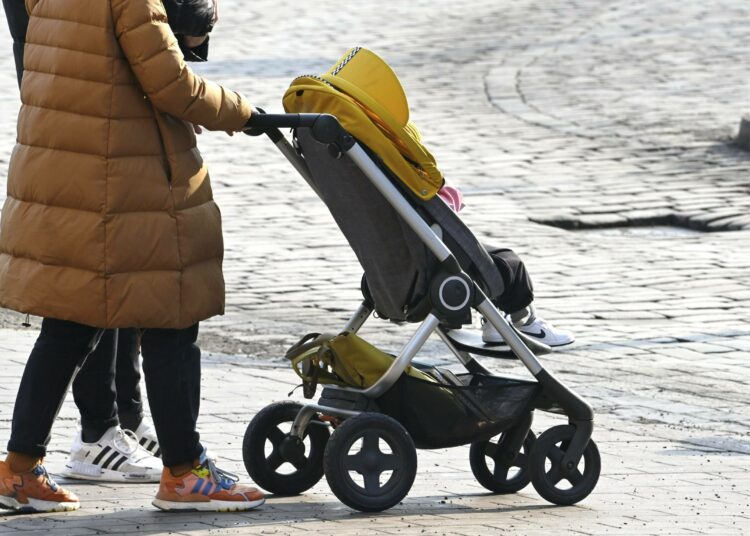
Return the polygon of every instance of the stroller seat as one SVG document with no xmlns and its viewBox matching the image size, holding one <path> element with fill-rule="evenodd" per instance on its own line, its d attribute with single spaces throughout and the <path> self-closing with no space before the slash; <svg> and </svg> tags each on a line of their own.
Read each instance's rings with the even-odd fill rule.
<svg viewBox="0 0 750 536">
<path fill-rule="evenodd" d="M 296 144 L 309 169 L 308 182 L 327 206 L 365 271 L 364 284 L 366 295 L 381 318 L 399 321 L 422 321 L 430 309 L 424 306 L 428 298 L 430 284 L 439 267 L 437 260 L 398 213 L 377 190 L 362 171 L 353 162 L 332 157 L 325 145 L 316 142 L 307 130 L 300 129 L 295 136 Z M 441 237 L 461 265 L 490 297 L 500 296 L 504 289 L 503 281 L 485 249 L 457 215 L 438 196 L 426 201 L 412 195 L 410 189 L 403 189 L 402 193 Z M 488 357 L 514 359 L 515 355 L 507 344 L 485 344 L 478 330 L 454 327 L 442 330 L 448 338 L 460 351 Z M 516 330 L 518 335 L 535 354 L 542 355 L 552 352 L 549 347 Z"/>
</svg>

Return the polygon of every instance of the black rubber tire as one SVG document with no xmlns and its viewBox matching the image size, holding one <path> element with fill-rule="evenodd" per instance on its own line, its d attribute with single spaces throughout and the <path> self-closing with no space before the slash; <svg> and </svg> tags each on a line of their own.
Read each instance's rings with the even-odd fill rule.
<svg viewBox="0 0 750 536">
<path fill-rule="evenodd" d="M 417 469 L 417 456 L 413 441 L 402 425 L 392 418 L 378 413 L 363 413 L 347 419 L 334 431 L 325 449 L 324 464 L 325 475 L 331 490 L 342 503 L 356 510 L 364 512 L 377 512 L 386 510 L 396 505 L 407 495 L 413 484 Z M 364 488 L 352 479 L 350 472 L 357 472 L 363 475 Z M 358 439 L 362 439 L 362 448 L 353 455 L 349 454 L 351 449 Z M 381 486 L 380 477 L 384 471 L 392 471 L 390 478 Z M 379 445 L 381 439 L 390 447 L 391 454 L 384 454 Z"/>
<path fill-rule="evenodd" d="M 314 419 L 306 429 L 303 439 L 309 436 L 310 450 L 304 452 L 304 461 L 294 464 L 296 471 L 287 474 L 276 472 L 286 460 L 281 454 L 279 447 L 284 438 L 289 436 L 277 428 L 280 424 L 293 422 L 303 405 L 289 401 L 271 404 L 258 412 L 247 427 L 243 442 L 243 461 L 248 474 L 258 486 L 274 494 L 281 495 L 297 495 L 309 489 L 321 480 L 323 473 L 323 457 L 330 434 L 327 426 Z M 266 457 L 265 450 L 267 440 L 273 445 L 273 452 Z"/>
<path fill-rule="evenodd" d="M 588 496 L 597 484 L 601 468 L 601 458 L 596 444 L 590 439 L 581 459 L 586 463 L 582 474 L 577 467 L 574 478 L 561 476 L 560 462 L 575 432 L 575 427 L 571 425 L 561 425 L 549 429 L 538 437 L 531 451 L 529 459 L 529 466 L 532 484 L 536 490 L 545 500 L 558 505 L 574 505 Z M 562 489 L 556 486 L 563 480 L 567 480 L 572 487 L 566 489 Z M 549 458 L 551 466 L 547 471 L 546 462 Z"/>
<path fill-rule="evenodd" d="M 501 434 L 497 440 L 490 440 L 472 443 L 470 450 L 470 463 L 472 471 L 478 482 L 487 489 L 498 494 L 505 494 L 516 493 L 528 485 L 530 481 L 530 473 L 528 467 L 529 456 L 536 439 L 533 432 L 529 431 L 525 439 L 520 452 L 511 463 L 502 463 L 495 459 L 497 450 L 507 436 L 506 432 Z M 512 466 L 519 471 L 509 479 L 508 472 Z M 494 461 L 494 471 L 490 470 L 488 463 L 488 457 Z"/>
</svg>

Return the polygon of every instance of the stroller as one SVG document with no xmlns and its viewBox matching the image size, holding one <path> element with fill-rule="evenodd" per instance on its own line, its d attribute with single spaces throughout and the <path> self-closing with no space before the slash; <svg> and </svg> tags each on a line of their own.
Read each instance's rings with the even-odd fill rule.
<svg viewBox="0 0 750 536">
<path fill-rule="evenodd" d="M 325 385 L 317 403 L 278 402 L 263 408 L 248 425 L 243 444 L 243 460 L 250 476 L 261 487 L 278 495 L 301 494 L 325 477 L 332 491 L 346 506 L 365 512 L 383 511 L 399 503 L 408 494 L 417 473 L 416 449 L 442 448 L 470 444 L 471 469 L 480 484 L 495 493 L 515 493 L 530 483 L 545 500 L 560 505 L 573 505 L 588 496 L 598 481 L 601 457 L 592 438 L 593 412 L 588 404 L 546 370 L 535 356 L 550 349 L 514 329 L 490 300 L 503 293 L 503 281 L 485 249 L 437 193 L 444 181 L 430 154 L 420 143 L 417 129 L 408 121 L 408 103 L 396 75 L 384 61 L 366 49 L 354 48 L 323 75 L 296 78 L 283 98 L 286 114 L 258 114 L 249 122 L 248 135 L 268 135 L 329 209 L 365 270 L 362 282 L 363 301 L 338 336 L 308 335 L 290 350 L 289 357 L 302 367 L 306 398 L 314 397 L 317 377 Z M 390 321 L 420 323 L 415 333 L 396 356 L 387 355 L 359 339 L 356 333 L 374 312 Z M 466 370 L 462 374 L 412 360 L 432 333 L 436 333 Z M 520 359 L 535 380 L 494 375 L 480 364 L 475 355 Z M 500 346 L 484 344 L 476 331 L 460 329 L 470 322 L 474 309 L 496 328 L 507 344 Z M 565 415 L 569 423 L 548 429 L 537 438 L 531 430 L 534 409 Z M 381 364 L 366 372 L 345 374 L 341 368 L 367 366 L 371 357 Z M 292 128 L 294 145 L 280 132 L 280 128 Z"/>
</svg>

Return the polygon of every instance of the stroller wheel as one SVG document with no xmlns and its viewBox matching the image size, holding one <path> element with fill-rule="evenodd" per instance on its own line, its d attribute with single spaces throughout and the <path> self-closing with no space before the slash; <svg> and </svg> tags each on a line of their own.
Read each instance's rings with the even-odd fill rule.
<svg viewBox="0 0 750 536">
<path fill-rule="evenodd" d="M 243 460 L 248 473 L 255 483 L 266 490 L 279 495 L 295 495 L 304 492 L 319 482 L 323 475 L 323 456 L 329 436 L 328 426 L 316 419 L 309 424 L 301 441 L 296 441 L 288 435 L 288 431 L 302 406 L 297 403 L 285 401 L 272 404 L 259 411 L 247 427 L 243 442 Z"/>
<path fill-rule="evenodd" d="M 473 443 L 470 449 L 470 462 L 473 474 L 481 485 L 494 493 L 503 494 L 515 493 L 527 486 L 530 480 L 530 474 L 528 465 L 529 455 L 536 439 L 533 432 L 529 431 L 519 452 L 508 452 L 504 447 L 508 434 L 502 433 L 497 440 L 492 439 Z M 492 468 L 490 468 L 489 462 L 492 462 Z"/>
<path fill-rule="evenodd" d="M 392 418 L 378 413 L 363 413 L 347 419 L 334 431 L 325 450 L 324 465 L 326 478 L 331 489 L 341 502 L 354 509 L 365 512 L 374 512 L 386 510 L 399 503 L 408 493 L 415 479 L 417 466 L 416 449 L 410 436 L 401 424 Z"/>
<path fill-rule="evenodd" d="M 575 433 L 575 427 L 571 425 L 560 425 L 549 429 L 539 436 L 532 449 L 529 461 L 529 467 L 533 486 L 542 497 L 553 504 L 562 505 L 570 505 L 575 504 L 587 497 L 597 484 L 601 467 L 601 458 L 597 447 L 593 440 L 589 440 L 577 467 L 566 468 L 562 466 L 562 460 Z"/>
</svg>

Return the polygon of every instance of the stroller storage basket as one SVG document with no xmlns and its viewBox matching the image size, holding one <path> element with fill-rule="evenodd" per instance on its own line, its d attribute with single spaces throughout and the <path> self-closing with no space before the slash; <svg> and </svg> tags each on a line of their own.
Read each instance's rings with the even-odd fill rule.
<svg viewBox="0 0 750 536">
<path fill-rule="evenodd" d="M 540 390 L 539 383 L 483 374 L 454 374 L 446 369 L 432 368 L 424 371 L 440 382 L 435 383 L 404 374 L 384 395 L 376 400 L 381 411 L 399 421 L 410 434 L 417 448 L 446 448 L 486 440 L 511 427 L 532 410 L 534 401 Z"/>
</svg>

